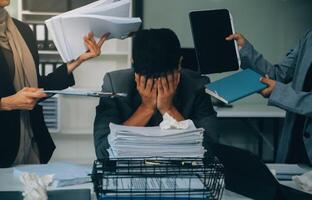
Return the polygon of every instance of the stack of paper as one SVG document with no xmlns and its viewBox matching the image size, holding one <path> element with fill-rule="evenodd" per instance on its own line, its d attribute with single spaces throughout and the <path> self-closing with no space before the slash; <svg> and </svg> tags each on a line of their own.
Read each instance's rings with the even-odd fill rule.
<svg viewBox="0 0 312 200">
<path fill-rule="evenodd" d="M 54 174 L 54 176 L 52 186 L 57 187 L 62 187 L 71 185 L 75 185 L 84 183 L 92 181 L 89 175 L 91 172 L 91 167 L 89 167 L 68 163 L 62 162 L 58 162 L 56 163 L 47 164 L 41 165 L 23 165 L 15 167 L 14 168 L 13 172 L 15 176 L 19 177 L 21 174 L 26 172 L 30 173 L 34 173 L 38 175 L 39 176 L 50 175 Z"/>
<path fill-rule="evenodd" d="M 191 120 L 188 120 L 190 124 L 189 128 L 184 130 L 170 129 L 172 130 L 161 130 L 159 126 L 151 127 L 137 127 L 117 125 L 112 123 L 110 125 L 110 135 L 107 137 L 111 147 L 109 152 L 111 157 L 116 158 L 139 157 L 203 157 L 204 152 L 204 148 L 202 146 L 203 135 L 204 129 L 197 129 Z"/>
<path fill-rule="evenodd" d="M 184 200 L 187 199 L 193 199 L 210 200 L 204 194 L 207 189 L 198 176 L 190 176 L 189 177 L 173 178 L 144 177 L 132 178 L 125 178 L 121 177 L 117 179 L 115 178 L 107 178 L 103 179 L 103 185 L 107 186 L 105 189 L 112 192 L 112 193 L 109 192 L 103 195 L 102 199 L 116 199 L 117 196 L 123 199 L 133 197 L 136 199 L 146 199 L 147 196 L 150 199 L 173 199 L 171 200 L 178 199 Z M 121 193 L 115 193 L 119 191 Z M 131 191 L 131 193 L 128 192 Z"/>
<path fill-rule="evenodd" d="M 307 169 L 304 169 L 297 164 L 277 164 L 273 163 L 275 164 L 267 164 L 268 167 L 276 178 L 281 181 L 284 180 L 292 180 L 292 177 L 301 175 L 308 171 Z"/>
<path fill-rule="evenodd" d="M 74 10 L 65 13 L 51 18 L 45 21 L 48 29 L 49 30 L 55 45 L 64 62 L 68 62 L 78 58 L 83 53 L 87 50 L 82 38 L 92 31 L 97 39 L 106 33 L 110 33 L 110 38 L 114 38 L 123 39 L 129 36 L 133 32 L 137 31 L 141 24 L 140 18 L 129 18 L 130 12 L 130 0 L 100 0 L 95 2 Z"/>
</svg>

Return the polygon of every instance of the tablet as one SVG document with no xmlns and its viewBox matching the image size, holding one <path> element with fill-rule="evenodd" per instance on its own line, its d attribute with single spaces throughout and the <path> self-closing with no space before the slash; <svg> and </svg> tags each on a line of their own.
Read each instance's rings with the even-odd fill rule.
<svg viewBox="0 0 312 200">
<path fill-rule="evenodd" d="M 218 73 L 238 70 L 240 65 L 240 60 L 237 46 L 236 41 L 229 41 L 225 40 L 226 37 L 234 33 L 234 28 L 230 12 L 226 9 L 220 9 L 218 10 L 209 10 L 193 11 L 189 13 L 189 15 L 194 44 L 196 51 L 197 58 L 201 73 L 204 74 Z"/>
</svg>

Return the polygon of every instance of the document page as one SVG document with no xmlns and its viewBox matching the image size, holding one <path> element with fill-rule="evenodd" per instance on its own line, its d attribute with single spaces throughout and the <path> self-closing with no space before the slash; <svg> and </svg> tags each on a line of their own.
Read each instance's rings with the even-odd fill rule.
<svg viewBox="0 0 312 200">
<path fill-rule="evenodd" d="M 97 39 L 106 33 L 110 33 L 109 38 L 113 38 L 122 39 L 127 38 L 130 33 L 134 30 L 138 29 L 141 23 L 141 21 L 137 18 L 121 18 L 108 16 L 90 15 L 78 15 L 74 16 L 64 16 L 62 19 L 62 29 L 65 36 L 71 36 L 66 38 L 66 43 L 68 46 L 69 56 L 73 58 L 78 58 L 81 54 L 81 53 L 87 51 L 86 47 L 82 41 L 84 36 L 88 33 L 92 31 Z M 79 27 L 79 29 L 76 28 Z"/>
<path fill-rule="evenodd" d="M 162 178 L 150 177 L 146 178 L 142 177 L 134 178 L 123 178 L 103 179 L 103 190 L 112 190 L 119 191 L 118 195 L 127 196 L 131 193 L 122 193 L 121 191 L 126 192 L 132 190 L 132 195 L 137 196 L 142 196 L 146 195 L 139 192 L 147 191 L 147 196 L 155 196 L 155 197 L 159 196 L 159 191 L 163 192 L 162 196 L 169 197 L 174 195 L 174 191 L 177 191 L 175 195 L 182 197 L 186 197 L 189 193 L 189 191 L 193 191 L 190 193 L 193 197 L 197 196 L 200 197 L 205 189 L 205 187 L 198 177 L 192 176 L 188 177 L 176 178 Z"/>
<path fill-rule="evenodd" d="M 202 145 L 203 139 L 203 135 L 204 129 L 200 128 L 196 128 L 194 124 L 191 120 L 187 120 L 190 128 L 184 129 L 174 129 L 162 130 L 159 126 L 151 127 L 142 127 L 126 126 L 110 123 L 110 133 L 108 136 L 108 140 L 111 148 L 109 152 L 111 158 L 143 157 L 202 157 L 205 151 Z"/>
<path fill-rule="evenodd" d="M 56 47 L 64 62 L 69 62 L 76 59 L 88 49 L 84 44 L 83 39 L 88 33 L 93 32 L 96 40 L 97 40 L 106 33 L 110 33 L 109 39 L 115 38 L 118 39 L 125 39 L 134 32 L 138 30 L 141 24 L 141 18 L 134 18 L 130 17 L 130 0 L 122 0 L 118 1 L 110 0 L 101 0 L 82 7 L 59 15 L 46 20 L 45 22 L 54 42 Z"/>
<path fill-rule="evenodd" d="M 65 95 L 82 96 L 100 97 L 114 97 L 118 96 L 121 97 L 125 97 L 128 95 L 125 93 L 114 93 L 108 92 L 94 91 L 86 89 L 81 89 L 73 88 L 69 87 L 69 88 L 62 90 L 44 90 L 43 92 L 47 94 L 60 94 Z"/>
</svg>

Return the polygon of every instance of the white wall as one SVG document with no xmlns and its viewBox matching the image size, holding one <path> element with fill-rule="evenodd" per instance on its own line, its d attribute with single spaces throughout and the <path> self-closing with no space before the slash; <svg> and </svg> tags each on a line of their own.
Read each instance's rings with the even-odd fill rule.
<svg viewBox="0 0 312 200">
<path fill-rule="evenodd" d="M 187 14 L 189 10 L 198 9 L 229 8 L 233 14 L 236 30 L 243 33 L 272 62 L 276 62 L 288 49 L 292 47 L 307 28 L 311 27 L 312 11 L 312 0 L 202 0 L 145 0 L 144 5 L 145 12 L 144 19 L 145 27 L 168 27 L 176 31 L 181 41 L 183 46 L 193 46 L 190 31 Z M 61 104 L 61 133 L 51 134 L 57 147 L 52 160 L 70 160 L 82 163 L 90 163 L 95 159 L 92 130 L 95 113 L 95 108 L 99 99 L 62 97 Z M 95 60 L 87 62 L 75 72 L 77 86 L 91 88 L 100 88 L 102 82 L 102 78 L 107 71 L 127 67 L 128 57 L 117 55 L 112 55 L 108 56 L 102 56 Z M 241 103 L 265 103 L 264 99 L 254 96 L 241 101 Z M 17 0 L 11 0 L 11 4 L 8 9 L 12 16 L 17 17 Z"/>
<path fill-rule="evenodd" d="M 11 16 L 17 18 L 18 16 L 17 12 L 19 11 L 17 11 L 18 9 L 17 10 L 18 4 L 17 6 L 18 2 L 17 0 L 11 0 L 11 2 L 9 6 L 7 7 L 6 8 L 8 12 L 9 12 Z"/>
<path fill-rule="evenodd" d="M 188 13 L 192 10 L 214 9 L 225 8 L 229 9 L 232 14 L 236 31 L 243 33 L 267 58 L 273 62 L 277 62 L 285 52 L 295 44 L 299 38 L 307 29 L 312 27 L 312 0 L 159 0 L 155 1 L 149 0 L 144 0 L 144 28 L 169 27 L 175 31 L 181 41 L 182 46 L 187 47 L 194 47 L 188 17 Z"/>
</svg>

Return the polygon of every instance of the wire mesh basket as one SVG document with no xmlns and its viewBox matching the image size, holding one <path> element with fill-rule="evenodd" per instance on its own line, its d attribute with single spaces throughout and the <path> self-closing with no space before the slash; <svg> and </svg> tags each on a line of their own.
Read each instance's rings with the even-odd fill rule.
<svg viewBox="0 0 312 200">
<path fill-rule="evenodd" d="M 123 200 L 127 199 L 134 200 L 141 200 L 145 199 L 156 200 L 160 199 L 171 200 L 186 200 L 193 199 L 220 200 L 222 196 L 224 188 L 224 169 L 222 164 L 214 157 L 206 157 L 204 158 L 145 158 L 123 159 L 97 160 L 94 162 L 92 175 L 91 175 L 94 186 L 94 190 L 97 196 L 98 200 Z"/>
</svg>

